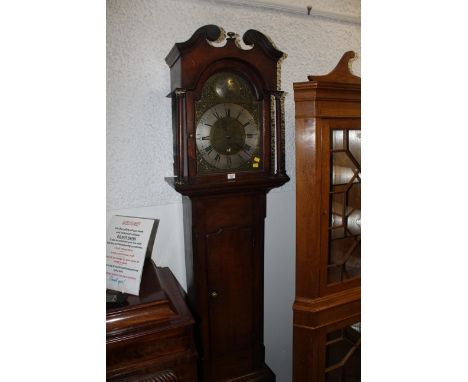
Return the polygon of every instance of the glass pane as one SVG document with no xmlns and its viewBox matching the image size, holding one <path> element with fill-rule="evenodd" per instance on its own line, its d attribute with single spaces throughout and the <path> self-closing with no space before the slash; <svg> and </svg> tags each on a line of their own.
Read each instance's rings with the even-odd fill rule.
<svg viewBox="0 0 468 382">
<path fill-rule="evenodd" d="M 342 148 L 338 151 L 330 150 L 332 168 L 330 194 L 329 238 L 328 283 L 335 283 L 360 276 L 360 257 L 361 211 L 360 142 L 360 131 L 354 130 L 333 130 L 332 137 L 339 136 L 338 132 L 343 135 Z"/>
<path fill-rule="evenodd" d="M 360 260 L 360 237 L 347 236 L 345 237 L 341 237 L 335 237 L 331 240 L 328 270 L 328 282 L 333 283 L 340 282 L 344 280 L 360 276 L 361 261 Z"/>
<path fill-rule="evenodd" d="M 326 340 L 326 363 L 325 368 L 326 382 L 359 382 L 361 379 L 361 357 L 360 353 L 361 349 L 361 327 L 359 322 L 350 326 L 328 333 Z"/>
<path fill-rule="evenodd" d="M 334 227 L 331 232 L 332 238 L 333 239 L 337 239 L 346 237 L 345 236 L 345 231 L 344 227 L 337 227 L 339 228 Z"/>
<path fill-rule="evenodd" d="M 360 166 L 361 162 L 361 131 L 359 130 L 350 130 L 349 133 L 349 150 L 352 155 L 358 163 Z"/>
<path fill-rule="evenodd" d="M 349 152 L 337 152 L 332 154 L 333 161 L 332 180 L 333 178 L 332 185 L 342 184 L 346 184 L 350 182 L 350 181 L 357 182 L 358 178 L 354 174 L 359 175 L 360 170 L 356 167 L 351 158 L 352 158 Z"/>
<path fill-rule="evenodd" d="M 355 183 L 348 189 L 347 194 L 347 202 L 348 206 L 352 207 L 352 208 L 360 210 L 361 208 L 361 184 L 359 183 Z"/>
<path fill-rule="evenodd" d="M 360 183 L 357 184 L 353 184 L 349 189 L 347 193 L 348 194 L 347 213 L 347 228 L 350 234 L 355 235 L 361 235 L 361 217 L 360 200 L 361 190 Z"/>
<path fill-rule="evenodd" d="M 332 148 L 335 150 L 344 148 L 343 143 L 343 131 L 341 130 L 333 130 L 332 133 Z"/>
<path fill-rule="evenodd" d="M 343 207 L 345 203 L 344 201 L 345 193 L 338 193 L 338 192 L 331 195 L 331 206 L 332 210 L 330 216 L 330 226 L 333 227 L 341 227 L 343 224 L 343 218 L 344 214 Z"/>
</svg>

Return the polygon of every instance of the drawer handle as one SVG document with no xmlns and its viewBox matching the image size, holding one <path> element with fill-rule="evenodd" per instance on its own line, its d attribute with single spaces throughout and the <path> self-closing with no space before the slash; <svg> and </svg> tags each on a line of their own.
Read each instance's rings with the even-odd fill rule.
<svg viewBox="0 0 468 382">
<path fill-rule="evenodd" d="M 218 297 L 218 292 L 214 291 L 211 292 L 211 297 L 216 298 Z"/>
</svg>

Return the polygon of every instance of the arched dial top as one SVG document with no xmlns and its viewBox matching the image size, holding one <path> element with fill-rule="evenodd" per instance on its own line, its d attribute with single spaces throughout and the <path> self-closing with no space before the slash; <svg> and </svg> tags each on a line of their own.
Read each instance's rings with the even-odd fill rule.
<svg viewBox="0 0 468 382">
<path fill-rule="evenodd" d="M 210 77 L 205 83 L 200 100 L 196 102 L 196 132 L 195 136 L 197 152 L 197 173 L 204 174 L 221 172 L 248 171 L 255 171 L 263 168 L 261 153 L 261 123 L 259 119 L 259 104 L 255 98 L 251 86 L 240 76 L 231 72 L 219 72 Z"/>
</svg>

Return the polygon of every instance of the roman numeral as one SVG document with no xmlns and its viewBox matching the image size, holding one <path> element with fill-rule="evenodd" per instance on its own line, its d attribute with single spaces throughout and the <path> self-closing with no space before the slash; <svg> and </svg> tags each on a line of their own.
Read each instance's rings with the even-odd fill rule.
<svg viewBox="0 0 468 382">
<path fill-rule="evenodd" d="M 215 112 L 214 110 L 213 114 L 217 120 L 221 119 L 221 117 L 216 110 Z"/>
<path fill-rule="evenodd" d="M 225 109 L 225 110 L 227 118 L 228 117 L 230 117 L 230 112 L 231 112 L 229 108 Z"/>
<path fill-rule="evenodd" d="M 210 154 L 213 150 L 213 147 L 210 145 L 204 149 L 206 153 Z"/>
<path fill-rule="evenodd" d="M 252 137 L 258 134 L 255 133 L 250 133 L 245 135 L 247 136 L 245 137 L 250 138 L 254 138 Z"/>
<path fill-rule="evenodd" d="M 250 152 L 251 146 L 247 144 L 245 144 L 242 149 L 246 154 L 250 155 Z"/>
<path fill-rule="evenodd" d="M 213 127 L 213 125 L 206 123 L 205 124 L 206 126 Z"/>
<path fill-rule="evenodd" d="M 215 162 L 219 162 L 220 160 L 220 154 L 216 154 L 215 159 L 214 157 Z"/>
<path fill-rule="evenodd" d="M 243 128 L 244 126 L 244 128 L 252 122 L 254 120 L 249 120 L 249 121 L 242 125 Z"/>
<path fill-rule="evenodd" d="M 237 121 L 239 117 L 243 111 L 243 109 L 241 109 L 238 114 L 236 118 Z"/>
<path fill-rule="evenodd" d="M 231 156 L 227 156 L 226 159 L 228 169 L 229 168 L 231 167 Z"/>
<path fill-rule="evenodd" d="M 200 139 L 204 140 L 209 140 L 209 136 L 205 136 Z"/>
</svg>

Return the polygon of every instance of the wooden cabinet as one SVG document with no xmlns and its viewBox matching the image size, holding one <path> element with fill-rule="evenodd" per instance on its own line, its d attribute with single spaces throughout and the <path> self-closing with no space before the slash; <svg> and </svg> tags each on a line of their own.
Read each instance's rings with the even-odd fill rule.
<svg viewBox="0 0 468 382">
<path fill-rule="evenodd" d="M 334 381 L 351 382 L 360 380 L 360 280 L 361 258 L 360 252 L 361 232 L 361 178 L 360 79 L 349 72 L 349 60 L 354 56 L 354 52 L 347 52 L 333 71 L 325 76 L 308 76 L 309 81 L 294 84 L 296 135 L 296 294 L 294 306 L 293 354 L 293 369 L 294 381 Z"/>
<path fill-rule="evenodd" d="M 114 381 L 164 382 L 175 381 L 182 381 L 191 382 L 196 381 L 196 356 L 193 325 L 194 321 L 184 301 L 184 292 L 168 268 L 157 268 L 151 260 L 147 259 L 144 268 L 139 296 L 128 296 L 128 306 L 107 310 L 106 319 L 107 381 Z"/>
</svg>

